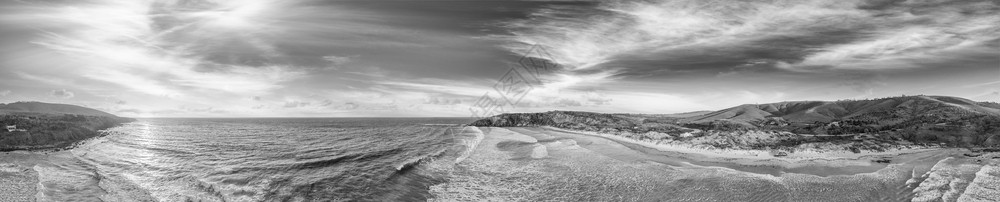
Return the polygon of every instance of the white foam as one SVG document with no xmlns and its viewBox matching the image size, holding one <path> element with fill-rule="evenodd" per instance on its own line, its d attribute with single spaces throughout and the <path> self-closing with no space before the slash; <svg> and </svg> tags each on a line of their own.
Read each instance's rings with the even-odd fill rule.
<svg viewBox="0 0 1000 202">
<path fill-rule="evenodd" d="M 963 193 L 958 197 L 958 201 L 1000 201 L 1000 166 L 996 165 L 986 165 L 981 168 L 979 172 L 976 173 L 975 177 Z"/>
<path fill-rule="evenodd" d="M 543 145 L 539 144 L 537 144 L 532 147 L 532 151 L 530 156 L 533 158 L 544 158 L 548 156 L 547 147 Z"/>
<path fill-rule="evenodd" d="M 459 135 L 455 135 L 459 145 L 465 146 L 465 148 L 456 160 L 455 163 L 459 163 L 468 158 L 485 136 L 481 130 L 477 127 L 469 126 L 464 126 L 460 132 L 461 138 L 457 137 Z M 467 137 L 472 136 L 472 139 Z"/>
</svg>

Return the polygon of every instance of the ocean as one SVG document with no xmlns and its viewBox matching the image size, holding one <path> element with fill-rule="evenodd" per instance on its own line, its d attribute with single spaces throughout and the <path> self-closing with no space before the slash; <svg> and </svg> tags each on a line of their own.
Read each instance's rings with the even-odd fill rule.
<svg viewBox="0 0 1000 202">
<path fill-rule="evenodd" d="M 70 151 L 73 155 L 53 161 L 52 167 L 43 166 L 40 173 L 44 197 L 51 200 L 114 201 L 114 197 L 163 201 L 422 201 L 427 199 L 429 186 L 442 182 L 443 176 L 419 164 L 429 164 L 434 158 L 444 156 L 454 141 L 449 132 L 456 125 L 472 121 L 464 118 L 259 118 L 255 119 L 144 119 L 108 130 L 107 135 L 81 144 Z"/>
<path fill-rule="evenodd" d="M 0 201 L 182 201 L 912 201 L 1000 199 L 1000 159 L 964 157 L 961 152 L 917 153 L 889 165 L 862 161 L 863 166 L 803 167 L 792 169 L 724 163 L 706 163 L 596 136 L 550 131 L 540 128 L 490 128 L 460 127 L 473 120 L 465 118 L 321 118 L 161 119 L 143 119 L 106 130 L 105 135 L 82 142 L 65 151 L 0 153 Z"/>
</svg>

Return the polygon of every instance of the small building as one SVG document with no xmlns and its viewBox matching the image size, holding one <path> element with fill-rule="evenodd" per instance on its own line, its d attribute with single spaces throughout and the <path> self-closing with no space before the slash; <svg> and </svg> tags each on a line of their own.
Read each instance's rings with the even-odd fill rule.
<svg viewBox="0 0 1000 202">
<path fill-rule="evenodd" d="M 15 126 L 17 125 L 7 125 L 6 128 L 8 132 L 25 132 L 28 130 L 24 129 L 19 129 Z"/>
</svg>

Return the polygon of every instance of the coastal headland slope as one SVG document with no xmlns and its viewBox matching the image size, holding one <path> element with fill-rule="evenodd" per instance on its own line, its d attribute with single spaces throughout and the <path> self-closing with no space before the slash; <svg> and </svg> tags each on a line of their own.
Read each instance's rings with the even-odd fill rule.
<svg viewBox="0 0 1000 202">
<path fill-rule="evenodd" d="M 131 118 L 119 117 L 115 115 L 98 110 L 74 105 L 33 102 L 17 102 L 8 104 L 0 104 L 0 131 L 0 151 L 51 149 L 57 149 L 69 146 L 79 141 L 101 135 L 101 130 L 136 120 Z"/>
</svg>

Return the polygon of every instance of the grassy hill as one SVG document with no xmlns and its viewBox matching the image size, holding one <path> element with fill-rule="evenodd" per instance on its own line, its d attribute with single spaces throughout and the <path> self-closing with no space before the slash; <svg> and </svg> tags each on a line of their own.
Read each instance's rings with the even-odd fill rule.
<svg viewBox="0 0 1000 202">
<path fill-rule="evenodd" d="M 50 103 L 34 102 L 14 102 L 16 103 L 4 104 L 0 103 L 0 114 L 16 114 L 20 113 L 41 114 L 65 114 L 78 115 L 95 116 L 116 117 L 115 115 L 94 109 L 74 105 Z"/>
<path fill-rule="evenodd" d="M 69 146 L 79 141 L 98 136 L 102 133 L 99 131 L 124 123 L 134 121 L 134 119 L 115 116 L 115 115 L 97 110 L 73 105 L 32 102 L 19 102 L 8 104 L 0 104 L 0 127 L 12 125 L 24 130 L 9 132 L 5 127 L 0 129 L 0 151 L 58 148 Z"/>
<path fill-rule="evenodd" d="M 961 98 L 941 96 L 905 96 L 869 100 L 805 101 L 742 105 L 717 111 L 666 115 L 620 114 L 556 111 L 541 113 L 520 113 L 504 114 L 475 121 L 470 125 L 503 127 L 518 126 L 549 126 L 566 129 L 607 133 L 652 141 L 697 141 L 719 148 L 738 148 L 791 147 L 819 143 L 832 143 L 848 145 L 845 149 L 856 150 L 860 148 L 876 150 L 901 144 L 916 145 L 939 145 L 957 147 L 1000 147 L 1000 104 L 973 101 Z"/>
<path fill-rule="evenodd" d="M 829 122 L 837 120 L 846 120 L 853 119 L 857 120 L 886 118 L 893 119 L 904 119 L 924 115 L 966 116 L 976 114 L 985 114 L 1000 115 L 1000 110 L 995 103 L 981 103 L 961 98 L 941 96 L 907 96 L 866 100 L 848 100 L 831 102 L 827 101 L 810 101 L 788 102 L 754 105 L 744 105 L 722 110 L 699 116 L 688 117 L 684 121 L 693 122 L 708 122 L 718 120 L 729 120 L 749 123 L 765 120 L 774 117 L 778 117 L 789 122 L 807 123 L 814 122 Z"/>
</svg>

